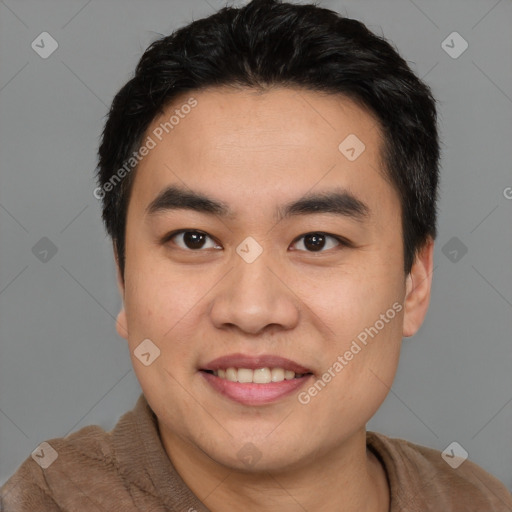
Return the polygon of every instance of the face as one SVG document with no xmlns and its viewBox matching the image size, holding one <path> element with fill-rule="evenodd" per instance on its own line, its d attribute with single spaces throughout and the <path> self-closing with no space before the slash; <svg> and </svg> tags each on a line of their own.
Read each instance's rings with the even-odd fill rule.
<svg viewBox="0 0 512 512">
<path fill-rule="evenodd" d="M 231 468 L 248 469 L 246 454 L 258 459 L 257 469 L 275 470 L 293 467 L 348 445 L 377 410 L 390 389 L 397 365 L 402 337 L 412 335 L 422 322 L 428 303 L 431 246 L 417 260 L 410 275 L 404 276 L 400 202 L 396 191 L 386 179 L 381 162 L 382 136 L 374 117 L 346 98 L 286 88 L 261 93 L 251 90 L 208 89 L 179 98 L 147 130 L 151 147 L 137 168 L 127 214 L 125 276 L 120 281 L 124 307 L 118 318 L 118 333 L 127 338 L 133 365 L 147 400 L 158 417 L 162 437 L 198 448 L 214 461 Z M 171 128 L 161 128 L 176 112 Z"/>
</svg>

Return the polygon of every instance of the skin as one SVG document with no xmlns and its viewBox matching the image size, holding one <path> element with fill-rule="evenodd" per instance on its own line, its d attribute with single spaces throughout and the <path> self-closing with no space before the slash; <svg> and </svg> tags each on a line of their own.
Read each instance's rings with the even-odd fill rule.
<svg viewBox="0 0 512 512">
<path fill-rule="evenodd" d="M 128 341 L 133 366 L 147 400 L 157 416 L 164 448 L 185 482 L 212 512 L 229 509 L 297 511 L 388 511 L 390 496 L 384 469 L 365 444 L 366 425 L 388 394 L 397 368 L 402 338 L 412 336 L 420 327 L 429 305 L 434 245 L 430 238 L 418 253 L 410 274 L 404 275 L 400 204 L 397 193 L 383 173 L 381 161 L 382 134 L 374 117 L 345 97 L 283 87 L 262 93 L 251 89 L 211 88 L 176 99 L 148 129 L 147 135 L 192 95 L 199 104 L 139 163 L 127 212 L 125 276 L 117 275 L 124 304 L 117 321 L 118 333 Z M 198 370 L 216 357 L 233 353 L 282 355 L 312 369 L 317 379 L 347 350 L 359 333 L 376 322 L 396 301 L 404 307 L 306 406 L 298 402 L 296 392 L 272 404 L 253 406 L 238 404 L 212 390 Z M 368 206 L 370 214 L 364 222 L 331 214 L 312 214 L 276 221 L 275 207 L 313 192 L 327 191 L 343 186 Z M 231 219 L 184 210 L 168 211 L 151 218 L 144 211 L 161 190 L 174 183 L 227 203 L 235 213 Z M 187 248 L 182 234 L 163 244 L 164 235 L 178 229 L 193 229 L 207 233 L 204 249 Z M 338 146 L 349 134 L 357 134 L 367 148 L 353 163 L 338 150 Z M 150 366 L 144 366 L 134 355 L 135 348 L 148 337 L 162 352 Z M 235 250 L 248 235 L 254 238 L 264 251 L 253 263 L 247 264 Z M 329 238 L 319 253 L 304 245 L 304 235 L 321 232 L 348 239 L 350 247 Z M 247 442 L 255 446 L 261 458 L 250 468 L 236 454 Z"/>
</svg>

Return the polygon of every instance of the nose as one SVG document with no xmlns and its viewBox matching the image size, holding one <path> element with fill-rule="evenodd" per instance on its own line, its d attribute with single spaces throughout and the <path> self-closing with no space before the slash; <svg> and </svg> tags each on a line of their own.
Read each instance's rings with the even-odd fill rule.
<svg viewBox="0 0 512 512">
<path fill-rule="evenodd" d="M 300 315 L 299 299 L 293 292 L 292 288 L 287 280 L 281 265 L 277 265 L 267 250 L 263 252 L 253 263 L 248 263 L 235 254 L 234 269 L 228 273 L 219 285 L 210 310 L 211 320 L 218 329 L 237 328 L 247 334 L 259 334 L 267 330 L 292 329 L 297 325 Z"/>
</svg>

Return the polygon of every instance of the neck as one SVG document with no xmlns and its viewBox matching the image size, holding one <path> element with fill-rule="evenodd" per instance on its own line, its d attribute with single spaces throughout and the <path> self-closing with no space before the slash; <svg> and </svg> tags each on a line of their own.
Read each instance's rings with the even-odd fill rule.
<svg viewBox="0 0 512 512">
<path fill-rule="evenodd" d="M 324 454 L 313 454 L 299 466 L 276 470 L 244 471 L 222 465 L 185 440 L 168 433 L 162 433 L 162 440 L 167 453 L 180 476 L 196 496 L 213 512 L 242 509 L 246 512 L 266 510 L 279 510 L 283 512 L 295 512 L 299 510 L 313 510 L 320 512 L 339 510 L 346 512 L 389 512 L 389 490 L 385 471 L 373 453 L 366 448 L 366 432 L 364 428 L 356 433 L 339 448 L 329 450 Z"/>
</svg>

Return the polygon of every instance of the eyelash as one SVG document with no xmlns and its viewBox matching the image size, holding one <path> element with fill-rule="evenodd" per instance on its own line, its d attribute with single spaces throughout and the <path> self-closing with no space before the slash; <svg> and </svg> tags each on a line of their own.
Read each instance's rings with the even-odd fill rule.
<svg viewBox="0 0 512 512">
<path fill-rule="evenodd" d="M 349 241 L 344 239 L 341 237 L 324 232 L 318 231 L 313 231 L 304 234 L 300 236 L 293 241 L 293 244 L 304 238 L 309 235 L 322 235 L 329 238 L 336 240 L 341 247 L 352 247 L 352 245 Z M 169 233 L 163 238 L 162 243 L 164 244 L 169 242 L 178 235 L 186 233 L 196 233 L 205 235 L 212 240 L 215 240 L 205 232 L 197 230 L 189 229 L 184 229 Z M 204 252 L 204 248 L 197 249 L 193 249 L 185 248 L 178 246 L 179 248 L 189 252 Z M 301 251 L 313 254 L 325 252 L 327 251 L 322 249 L 318 251 Z M 327 249 L 329 250 L 333 248 Z"/>
</svg>

